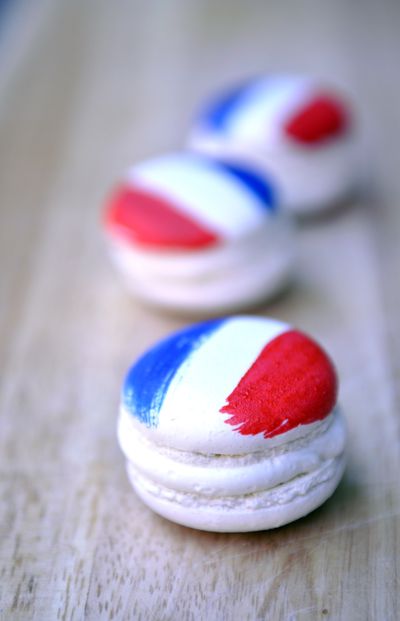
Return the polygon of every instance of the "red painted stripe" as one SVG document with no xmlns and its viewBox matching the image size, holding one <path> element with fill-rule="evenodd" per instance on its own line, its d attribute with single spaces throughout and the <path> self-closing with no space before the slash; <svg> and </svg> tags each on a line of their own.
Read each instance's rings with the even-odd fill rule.
<svg viewBox="0 0 400 621">
<path fill-rule="evenodd" d="M 347 110 L 341 102 L 330 95 L 324 95 L 322 94 L 310 101 L 291 118 L 288 121 L 284 127 L 286 134 L 300 143 L 311 144 L 319 142 L 333 137 L 342 133 L 348 128 L 349 122 L 349 118 Z"/>
<path fill-rule="evenodd" d="M 138 188 L 121 186 L 114 193 L 108 203 L 105 214 L 105 228 L 112 235 L 126 240 L 131 243 L 161 248 L 178 248 L 193 249 L 202 248 L 215 243 L 218 239 L 217 235 L 191 219 L 177 208 L 165 199 Z"/>
<path fill-rule="evenodd" d="M 333 365 L 323 350 L 312 340 L 302 333 L 293 330 L 282 334 L 267 344 L 227 400 L 227 404 L 221 408 L 221 412 L 230 414 L 230 418 L 225 422 L 235 427 L 242 435 L 254 435 L 262 432 L 266 439 L 286 432 L 302 424 L 308 424 L 325 418 L 335 405 L 337 393 L 337 379 Z"/>
</svg>

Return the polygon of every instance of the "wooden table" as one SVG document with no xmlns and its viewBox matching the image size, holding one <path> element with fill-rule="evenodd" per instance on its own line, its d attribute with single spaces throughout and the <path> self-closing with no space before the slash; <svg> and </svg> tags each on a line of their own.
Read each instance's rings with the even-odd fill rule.
<svg viewBox="0 0 400 621">
<path fill-rule="evenodd" d="M 399 80 L 398 76 L 400 7 L 393 2 L 261 2 L 160 0 L 152 2 L 96 0 L 68 1 L 35 0 L 4 8 L 0 42 L 0 265 L 1 272 L 0 315 L 0 618 L 6 620 L 258 620 L 306 621 L 317 619 L 355 621 L 399 619 L 400 611 L 398 560 L 400 550 L 399 429 L 399 271 L 400 265 Z M 322 340 L 336 361 L 342 379 L 340 395 L 350 431 L 349 466 L 335 497 L 310 516 L 277 531 L 245 534 L 212 534 L 179 527 L 152 514 L 130 490 L 115 435 L 120 379 L 136 355 L 158 338 L 185 324 L 185 320 L 154 313 L 128 298 L 108 260 L 98 224 L 104 194 L 125 167 L 136 160 L 180 146 L 194 108 L 214 88 L 259 71 L 307 71 L 327 77 L 348 90 L 358 105 L 366 156 L 364 189 L 348 208 L 300 226 L 298 277 L 292 291 L 264 309 L 266 313 L 292 322 Z"/>
</svg>

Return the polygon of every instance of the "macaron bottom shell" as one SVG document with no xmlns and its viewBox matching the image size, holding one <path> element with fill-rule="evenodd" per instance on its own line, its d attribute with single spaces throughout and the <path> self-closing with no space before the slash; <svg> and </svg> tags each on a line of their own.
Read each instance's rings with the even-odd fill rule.
<svg viewBox="0 0 400 621">
<path fill-rule="evenodd" d="M 210 500 L 195 494 L 182 494 L 166 488 L 163 489 L 142 476 L 127 461 L 127 471 L 131 484 L 142 501 L 154 511 L 166 519 L 191 528 L 214 532 L 248 532 L 272 529 L 285 525 L 306 515 L 321 505 L 333 494 L 339 483 L 345 470 L 346 457 L 342 455 L 322 465 L 319 469 L 296 478 L 271 490 L 254 494 Z"/>
</svg>

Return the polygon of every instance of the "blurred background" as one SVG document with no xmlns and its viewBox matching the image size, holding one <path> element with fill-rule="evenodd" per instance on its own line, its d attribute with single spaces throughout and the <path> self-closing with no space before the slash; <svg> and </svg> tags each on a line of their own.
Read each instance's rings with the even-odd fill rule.
<svg viewBox="0 0 400 621">
<path fill-rule="evenodd" d="M 1 0 L 0 5 L 0 389 L 0 619 L 293 619 L 395 619 L 400 605 L 396 567 L 399 556 L 399 380 L 400 364 L 399 307 L 400 234 L 399 115 L 400 4 L 392 0 L 337 1 L 137 0 Z M 158 338 L 188 322 L 183 318 L 159 315 L 129 299 L 109 263 L 99 223 L 104 198 L 125 167 L 146 157 L 181 147 L 195 109 L 213 92 L 249 76 L 268 72 L 310 73 L 335 83 L 351 96 L 358 116 L 364 163 L 363 187 L 345 209 L 300 225 L 298 275 L 292 291 L 258 312 L 277 316 L 313 333 L 329 349 L 342 377 L 341 400 L 348 417 L 350 436 L 349 468 L 343 484 L 328 505 L 298 523 L 272 532 L 238 536 L 198 533 L 169 524 L 147 511 L 130 490 L 114 435 L 121 378 L 132 360 Z"/>
</svg>

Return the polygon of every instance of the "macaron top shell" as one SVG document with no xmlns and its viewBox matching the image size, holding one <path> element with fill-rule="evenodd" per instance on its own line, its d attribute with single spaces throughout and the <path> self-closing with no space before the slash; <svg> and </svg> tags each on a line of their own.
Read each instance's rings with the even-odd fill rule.
<svg viewBox="0 0 400 621">
<path fill-rule="evenodd" d="M 293 148 L 305 153 L 314 151 L 329 145 L 339 139 L 347 137 L 351 129 L 352 122 L 348 105 L 331 87 L 327 87 L 312 78 L 301 76 L 268 76 L 252 80 L 239 86 L 210 103 L 200 115 L 195 125 L 194 135 L 202 133 L 227 142 L 234 141 L 238 144 L 253 146 L 266 151 Z"/>
<path fill-rule="evenodd" d="M 284 323 L 271 319 L 243 316 L 210 321 L 192 326 L 176 333 L 153 347 L 134 364 L 127 375 L 122 394 L 122 408 L 131 415 L 132 424 L 151 441 L 177 450 L 228 455 L 264 450 L 309 434 L 327 421 L 335 406 L 337 393 L 337 381 L 334 367 L 325 352 L 312 339 Z"/>
<path fill-rule="evenodd" d="M 276 205 L 275 192 L 270 182 L 255 171 L 245 167 L 195 154 L 183 153 L 163 156 L 132 167 L 110 198 L 106 207 L 104 221 L 106 232 L 112 239 L 122 241 L 146 251 L 167 252 L 174 251 L 187 252 L 202 250 L 238 240 L 253 232 L 275 215 Z"/>
</svg>

